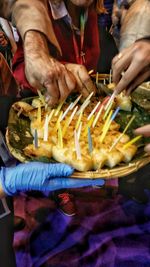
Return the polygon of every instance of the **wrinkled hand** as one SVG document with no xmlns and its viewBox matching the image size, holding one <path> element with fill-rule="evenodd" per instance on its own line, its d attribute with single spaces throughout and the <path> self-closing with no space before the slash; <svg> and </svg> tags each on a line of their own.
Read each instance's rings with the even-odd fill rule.
<svg viewBox="0 0 150 267">
<path fill-rule="evenodd" d="M 91 79 L 86 68 L 83 65 L 75 64 L 68 63 L 65 65 L 67 69 L 68 70 L 73 74 L 75 78 L 77 83 L 76 90 L 81 93 L 82 93 L 83 97 L 86 97 L 92 92 L 96 93 L 96 88 Z"/>
<path fill-rule="evenodd" d="M 7 37 L 6 39 L 5 35 L 3 31 L 0 31 L 0 45 L 4 47 L 6 47 L 8 44 Z"/>
<path fill-rule="evenodd" d="M 119 93 L 126 89 L 127 95 L 128 95 L 140 84 L 146 80 L 150 75 L 150 41 L 142 40 L 135 43 L 128 48 L 124 49 L 120 54 L 113 59 L 112 63 L 113 77 L 113 81 L 117 84 L 116 89 L 116 93 Z M 123 75 L 121 74 L 124 73 Z"/>
<path fill-rule="evenodd" d="M 66 99 L 69 94 L 75 89 L 76 85 L 76 81 L 74 77 L 70 71 L 66 69 L 66 67 L 62 64 L 49 55 L 49 52 L 45 38 L 41 33 L 29 31 L 26 35 L 24 44 L 25 52 L 25 71 L 27 79 L 31 85 L 35 88 L 39 89 L 44 88 L 47 90 L 46 98 L 49 105 L 53 106 Z M 32 41 L 34 37 L 34 42 Z"/>
<path fill-rule="evenodd" d="M 148 125 L 146 125 L 142 127 L 138 128 L 134 131 L 136 133 L 134 134 L 141 135 L 142 135 L 146 137 L 150 137 L 150 124 Z M 150 153 L 150 144 L 149 144 L 145 146 L 145 150 L 149 155 Z"/>
<path fill-rule="evenodd" d="M 104 180 L 100 179 L 93 180 L 91 179 L 79 179 L 65 178 L 69 176 L 73 173 L 73 168 L 68 165 L 64 164 L 49 164 L 37 162 L 29 162 L 31 163 L 20 164 L 15 167 L 6 168 L 2 167 L 0 173 L 0 177 L 3 190 L 6 194 L 10 195 L 14 195 L 22 191 L 38 190 L 41 191 L 52 191 L 64 188 L 75 188 L 87 186 L 100 185 L 104 185 Z"/>
</svg>

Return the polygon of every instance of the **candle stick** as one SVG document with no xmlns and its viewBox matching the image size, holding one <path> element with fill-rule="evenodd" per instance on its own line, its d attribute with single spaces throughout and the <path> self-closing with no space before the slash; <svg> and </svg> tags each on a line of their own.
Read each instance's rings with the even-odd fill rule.
<svg viewBox="0 0 150 267">
<path fill-rule="evenodd" d="M 85 109 L 85 106 L 86 108 L 89 103 L 90 103 L 90 99 L 94 93 L 95 92 L 91 92 L 91 93 L 85 100 L 81 106 L 78 112 L 78 116 L 79 114 L 79 113 Z M 88 103 L 88 104 L 87 105 L 87 103 Z"/>
<path fill-rule="evenodd" d="M 49 121 L 48 120 L 48 116 L 46 113 L 46 116 L 44 126 L 44 136 L 43 140 L 46 141 L 48 141 L 48 127 Z"/>
<path fill-rule="evenodd" d="M 90 129 L 88 126 L 88 145 L 90 154 L 91 154 L 93 150 L 92 139 Z"/>
<path fill-rule="evenodd" d="M 40 124 L 41 122 L 41 105 L 38 105 L 37 119 Z"/>
<path fill-rule="evenodd" d="M 82 105 L 78 111 L 77 114 L 78 116 L 80 113 L 84 113 L 83 112 L 88 105 L 89 105 L 90 101 L 89 99 L 86 103 L 85 101 L 83 105 L 82 103 Z"/>
<path fill-rule="evenodd" d="M 101 114 L 104 107 L 103 105 L 102 105 L 99 110 L 93 122 L 92 127 L 94 128 L 96 125 Z"/>
<path fill-rule="evenodd" d="M 113 105 L 113 102 L 111 102 L 104 114 L 103 119 L 104 120 L 105 120 Z"/>
<path fill-rule="evenodd" d="M 62 121 L 71 109 L 71 108 L 73 104 L 73 102 L 71 103 L 70 104 L 63 114 L 60 121 Z"/>
<path fill-rule="evenodd" d="M 63 139 L 61 127 L 60 123 L 59 121 L 58 130 L 58 146 L 61 148 L 63 148 Z"/>
<path fill-rule="evenodd" d="M 107 118 L 102 130 L 102 134 L 100 138 L 100 142 L 102 143 L 103 142 L 106 135 L 109 129 L 110 125 L 112 121 L 111 119 L 112 113 L 114 111 L 111 110 Z"/>
<path fill-rule="evenodd" d="M 82 96 L 82 95 L 81 93 L 78 97 L 73 103 L 70 109 L 71 111 L 73 109 L 81 98 Z"/>
<path fill-rule="evenodd" d="M 61 102 L 60 102 L 58 106 L 57 107 L 56 111 L 55 112 L 55 116 L 57 116 L 63 105 L 65 101 L 65 100 Z"/>
<path fill-rule="evenodd" d="M 73 111 L 70 117 L 69 121 L 69 125 L 67 126 L 69 126 L 74 117 L 76 112 L 77 112 L 78 106 L 76 106 Z"/>
<path fill-rule="evenodd" d="M 106 85 L 106 79 L 104 77 L 103 84 Z"/>
<path fill-rule="evenodd" d="M 81 158 L 81 153 L 79 141 L 78 139 L 76 130 L 74 130 L 75 143 L 75 147 L 77 158 L 79 161 Z"/>
<path fill-rule="evenodd" d="M 117 94 L 116 95 L 116 91 L 114 91 L 110 98 L 105 107 L 105 109 L 106 111 L 111 102 L 113 102 Z"/>
<path fill-rule="evenodd" d="M 90 119 L 85 128 L 85 132 L 84 130 L 83 136 L 86 136 L 88 131 L 88 128 L 90 128 L 94 120 L 94 115 L 92 115 L 91 119 Z"/>
<path fill-rule="evenodd" d="M 116 117 L 119 111 L 120 111 L 120 107 L 117 107 L 113 114 L 112 113 L 111 121 L 113 121 Z"/>
<path fill-rule="evenodd" d="M 53 116 L 55 109 L 52 109 L 49 115 L 48 116 L 48 123 L 49 123 Z"/>
<path fill-rule="evenodd" d="M 83 114 L 83 112 L 81 112 L 78 118 L 77 122 L 75 126 L 76 131 L 77 130 L 81 121 Z"/>
<path fill-rule="evenodd" d="M 78 140 L 80 140 L 81 131 L 82 127 L 82 122 L 80 122 L 80 123 L 77 134 Z"/>
<path fill-rule="evenodd" d="M 124 130 L 115 141 L 112 145 L 110 149 L 108 150 L 110 151 L 114 148 L 121 139 L 122 137 L 126 132 L 131 124 L 135 118 L 135 115 L 133 115 L 126 126 Z"/>
<path fill-rule="evenodd" d="M 67 119 L 65 123 L 62 131 L 62 135 L 64 136 L 68 127 L 70 124 L 72 120 L 75 115 L 76 112 L 78 108 L 78 106 L 76 106 L 72 113 L 70 117 L 68 118 Z"/>
<path fill-rule="evenodd" d="M 58 118 L 56 123 L 55 126 L 56 130 L 58 130 L 58 129 L 60 122 L 63 112 L 64 111 L 61 111 Z"/>
<path fill-rule="evenodd" d="M 38 148 L 38 134 L 37 129 L 35 129 L 34 134 L 34 141 L 33 141 L 35 148 Z"/>
<path fill-rule="evenodd" d="M 90 75 L 95 71 L 93 69 L 89 71 L 88 74 Z"/>
<path fill-rule="evenodd" d="M 142 135 L 138 135 L 140 136 L 137 136 L 128 142 L 123 146 L 123 149 L 129 148 L 128 147 L 142 138 Z"/>
<path fill-rule="evenodd" d="M 89 115 L 87 119 L 88 120 L 90 120 L 93 114 L 95 113 L 99 106 L 101 102 L 99 101 Z"/>
</svg>

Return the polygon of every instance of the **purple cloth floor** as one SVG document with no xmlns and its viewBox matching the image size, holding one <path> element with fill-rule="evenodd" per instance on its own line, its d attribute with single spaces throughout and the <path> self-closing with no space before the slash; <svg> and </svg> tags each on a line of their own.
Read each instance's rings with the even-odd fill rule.
<svg viewBox="0 0 150 267">
<path fill-rule="evenodd" d="M 62 214 L 57 210 L 54 202 L 49 198 L 40 197 L 36 198 L 32 196 L 21 196 L 15 199 L 15 210 L 16 214 L 21 215 L 26 219 L 27 226 L 24 230 L 15 234 L 14 245 L 16 251 L 17 267 L 131 267 L 150 267 L 150 202 L 146 205 L 138 204 L 133 201 L 126 200 L 122 197 L 117 195 L 113 198 L 105 198 L 99 195 L 100 189 L 96 188 L 77 190 L 72 191 L 75 195 L 77 210 L 77 215 L 73 217 L 68 217 Z"/>
</svg>

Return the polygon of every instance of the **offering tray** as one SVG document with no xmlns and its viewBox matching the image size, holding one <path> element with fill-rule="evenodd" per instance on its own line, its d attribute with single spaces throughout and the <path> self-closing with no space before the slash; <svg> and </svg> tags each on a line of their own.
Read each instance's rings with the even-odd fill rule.
<svg viewBox="0 0 150 267">
<path fill-rule="evenodd" d="M 24 148 L 28 145 L 33 143 L 33 137 L 30 130 L 30 121 L 29 117 L 23 116 L 16 111 L 13 107 L 11 107 L 9 115 L 8 125 L 6 133 L 6 141 L 10 152 L 15 158 L 21 162 L 38 161 L 46 162 L 50 162 L 57 163 L 53 158 L 49 158 L 45 156 L 39 157 L 28 157 L 24 152 Z M 81 179 L 88 178 L 94 179 L 99 178 L 103 178 L 108 179 L 118 177 L 120 178 L 128 175 L 136 171 L 146 165 L 150 162 L 150 157 L 144 152 L 143 148 L 144 142 L 139 143 L 139 147 L 136 154 L 133 159 L 129 163 L 125 163 L 121 162 L 116 167 L 110 168 L 106 166 L 100 169 L 87 171 L 75 171 L 72 176 L 72 177 Z M 126 116 L 131 116 L 131 112 L 123 112 L 125 113 L 120 112 L 120 116 L 118 116 L 118 121 L 123 128 L 126 121 Z M 26 103 L 31 104 L 34 98 L 27 98 L 20 101 Z M 132 128 L 130 128 L 128 133 L 132 136 Z M 137 114 L 137 118 L 140 117 L 136 109 Z M 140 123 L 139 127 L 141 125 L 141 121 Z"/>
</svg>

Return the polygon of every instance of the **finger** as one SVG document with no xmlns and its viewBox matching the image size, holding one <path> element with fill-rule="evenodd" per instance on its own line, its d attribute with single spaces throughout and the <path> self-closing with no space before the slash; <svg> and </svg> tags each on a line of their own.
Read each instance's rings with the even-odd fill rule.
<svg viewBox="0 0 150 267">
<path fill-rule="evenodd" d="M 65 79 L 67 86 L 70 92 L 74 91 L 76 87 L 77 83 L 75 77 L 74 76 L 70 71 L 66 70 Z"/>
<path fill-rule="evenodd" d="M 89 94 L 88 90 L 87 89 L 82 82 L 83 81 L 79 78 L 80 77 L 76 75 L 77 86 L 76 87 L 77 91 L 81 94 L 82 94 L 83 97 L 87 97 Z"/>
<path fill-rule="evenodd" d="M 130 84 L 137 76 L 140 72 L 139 65 L 137 63 L 139 62 L 132 62 L 128 68 L 124 73 L 124 74 L 121 79 L 117 85 L 115 90 L 117 91 L 115 92 L 119 94 L 122 91 L 126 89 Z"/>
<path fill-rule="evenodd" d="M 48 189 L 51 190 L 55 190 L 69 188 L 76 188 L 92 186 L 103 186 L 104 184 L 104 180 L 102 179 L 94 179 L 96 180 L 90 179 L 80 179 L 64 178 L 54 178 L 56 179 L 51 179 L 49 182 Z"/>
<path fill-rule="evenodd" d="M 146 153 L 147 152 L 149 155 L 150 153 L 150 144 L 146 145 L 144 149 Z"/>
<path fill-rule="evenodd" d="M 60 98 L 59 100 L 62 101 L 66 99 L 70 92 L 70 90 L 69 90 L 67 85 L 66 82 L 65 78 L 63 75 L 59 77 L 58 82 L 57 80 L 59 90 Z"/>
<path fill-rule="evenodd" d="M 122 72 L 124 72 L 130 65 L 132 57 L 132 54 L 126 54 L 122 56 L 120 60 L 116 62 L 116 63 L 112 68 L 112 74 L 113 82 L 117 84 L 120 80 L 122 76 Z"/>
<path fill-rule="evenodd" d="M 83 86 L 85 87 L 89 94 L 92 92 L 96 93 L 96 88 L 89 75 L 86 69 L 81 69 L 83 70 L 79 72 L 79 77 L 82 82 Z"/>
<path fill-rule="evenodd" d="M 58 82 L 57 84 L 56 80 L 53 80 L 49 79 L 49 80 L 43 83 L 44 88 L 46 88 L 47 92 L 46 97 L 46 101 L 49 106 L 53 106 L 59 103 L 60 95 L 59 89 L 58 86 Z"/>
<path fill-rule="evenodd" d="M 134 133 L 138 135 L 143 135 L 147 137 L 150 136 L 150 124 L 148 125 L 146 125 L 136 129 L 135 131 L 134 129 Z"/>
<path fill-rule="evenodd" d="M 129 87 L 128 89 L 127 87 L 127 95 L 130 95 L 133 90 L 139 85 L 147 79 L 150 75 L 150 69 L 149 67 L 145 69 L 145 71 L 138 75 L 138 76 L 134 81 L 134 83 L 133 81 Z"/>
</svg>

